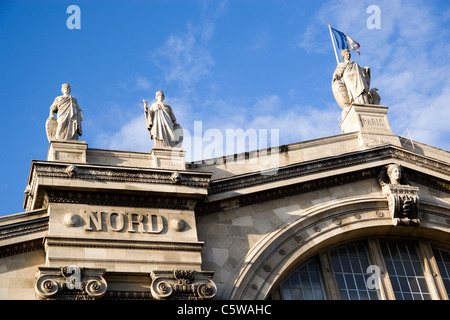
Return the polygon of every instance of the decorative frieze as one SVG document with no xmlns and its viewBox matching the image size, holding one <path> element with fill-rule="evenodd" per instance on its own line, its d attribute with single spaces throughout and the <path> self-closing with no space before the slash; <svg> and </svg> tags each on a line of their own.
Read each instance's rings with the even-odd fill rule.
<svg viewBox="0 0 450 320">
<path fill-rule="evenodd" d="M 86 300 L 100 299 L 104 296 L 107 290 L 107 283 L 103 276 L 105 273 L 106 269 L 94 268 L 84 268 L 76 266 L 68 266 L 64 267 L 39 267 L 36 275 L 35 292 L 38 299 L 44 300 L 48 299 L 65 300 L 79 299 Z"/>
<path fill-rule="evenodd" d="M 45 163 L 36 161 L 34 164 L 34 169 L 38 177 L 51 177 L 66 178 L 75 176 L 80 179 L 86 180 L 124 182 L 152 183 L 161 184 L 176 184 L 200 187 L 208 187 L 211 175 L 212 174 L 195 172 L 183 172 L 182 176 L 178 171 L 164 170 L 120 168 L 105 167 L 93 165 L 67 165 L 55 163 Z"/>
<path fill-rule="evenodd" d="M 151 273 L 152 282 L 150 287 L 153 298 L 159 300 L 174 299 L 176 300 L 181 299 L 198 300 L 211 299 L 217 294 L 217 288 L 215 284 L 211 279 L 213 275 L 213 272 L 209 272 L 190 270 L 180 270 L 166 271 L 156 270 Z"/>
<path fill-rule="evenodd" d="M 13 244 L 0 247 L 0 258 L 2 258 L 10 256 L 27 252 L 35 250 L 42 249 L 43 247 L 43 243 L 42 239 L 37 239 L 35 240 L 18 243 Z"/>
<path fill-rule="evenodd" d="M 194 208 L 197 201 L 196 199 L 192 199 L 173 196 L 160 196 L 135 193 L 136 194 L 122 194 L 110 192 L 96 192 L 78 191 L 56 190 L 48 189 L 46 192 L 46 198 L 49 203 L 65 203 L 82 204 L 99 205 L 112 206 L 133 207 L 156 208 L 191 210 Z"/>
<path fill-rule="evenodd" d="M 202 203 L 196 207 L 196 215 L 203 215 L 221 211 L 231 210 L 241 207 L 263 202 L 280 199 L 282 198 L 314 191 L 363 180 L 377 177 L 378 171 L 373 168 L 372 169 L 364 170 L 317 179 L 293 185 L 285 186 L 244 195 L 238 197 L 225 199 L 221 201 L 207 202 Z"/>
</svg>

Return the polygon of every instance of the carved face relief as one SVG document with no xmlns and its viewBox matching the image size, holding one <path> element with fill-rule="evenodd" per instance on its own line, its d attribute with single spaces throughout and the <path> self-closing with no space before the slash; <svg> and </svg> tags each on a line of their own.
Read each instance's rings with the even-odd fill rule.
<svg viewBox="0 0 450 320">
<path fill-rule="evenodd" d="M 390 181 L 391 184 L 400 184 L 401 174 L 401 167 L 398 165 L 389 165 L 387 171 Z"/>
</svg>

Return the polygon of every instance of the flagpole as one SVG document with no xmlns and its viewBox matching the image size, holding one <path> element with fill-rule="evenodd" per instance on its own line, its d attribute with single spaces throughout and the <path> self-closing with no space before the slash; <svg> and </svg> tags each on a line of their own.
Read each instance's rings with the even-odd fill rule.
<svg viewBox="0 0 450 320">
<path fill-rule="evenodd" d="M 330 35 L 334 50 L 337 63 L 339 66 L 339 61 L 336 48 L 335 43 L 333 39 L 331 28 L 330 24 L 328 24 Z"/>
</svg>

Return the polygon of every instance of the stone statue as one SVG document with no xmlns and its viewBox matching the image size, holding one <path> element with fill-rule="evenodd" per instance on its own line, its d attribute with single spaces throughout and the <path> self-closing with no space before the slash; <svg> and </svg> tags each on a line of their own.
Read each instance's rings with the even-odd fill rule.
<svg viewBox="0 0 450 320">
<path fill-rule="evenodd" d="M 416 226 L 420 224 L 418 217 L 419 198 L 418 195 L 419 188 L 409 185 L 401 166 L 397 164 L 390 164 L 382 168 L 379 177 L 379 182 L 382 187 L 382 192 L 388 199 L 389 211 L 391 215 L 394 225 L 403 225 Z"/>
<path fill-rule="evenodd" d="M 62 85 L 61 91 L 64 95 L 56 97 L 50 108 L 50 115 L 46 122 L 46 129 L 49 142 L 54 139 L 63 140 L 78 140 L 78 137 L 82 135 L 82 131 L 81 122 L 83 119 L 82 111 L 76 99 L 69 95 L 71 88 L 69 84 L 66 83 Z M 56 112 L 58 115 L 56 120 L 54 116 Z"/>
<path fill-rule="evenodd" d="M 340 107 L 345 110 L 353 104 L 379 104 L 381 99 L 377 92 L 378 89 L 374 88 L 370 90 L 370 68 L 366 67 L 362 68 L 355 61 L 350 61 L 351 55 L 349 49 L 345 49 L 340 53 L 344 61 L 337 66 L 332 78 L 332 90 L 336 100 Z"/>
<path fill-rule="evenodd" d="M 183 136 L 183 131 L 180 125 L 176 121 L 176 119 L 171 107 L 169 105 L 162 103 L 165 97 L 163 91 L 158 91 L 156 94 L 156 100 L 149 109 L 146 100 L 143 100 L 144 104 L 144 109 L 146 118 L 147 128 L 150 131 L 151 139 L 155 140 L 155 147 L 181 147 Z"/>
</svg>

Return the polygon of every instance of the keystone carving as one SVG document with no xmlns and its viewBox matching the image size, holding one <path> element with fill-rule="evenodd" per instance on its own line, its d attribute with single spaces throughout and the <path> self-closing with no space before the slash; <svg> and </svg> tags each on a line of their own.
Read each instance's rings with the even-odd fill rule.
<svg viewBox="0 0 450 320">
<path fill-rule="evenodd" d="M 103 298 L 107 290 L 107 283 L 103 277 L 106 269 L 90 268 L 83 268 L 76 266 L 67 266 L 65 267 L 39 267 L 36 276 L 35 292 L 38 299 L 45 300 L 49 299 L 58 300 L 70 300 L 74 299 L 85 300 L 91 300 Z"/>
<path fill-rule="evenodd" d="M 418 193 L 420 188 L 409 185 L 401 166 L 397 164 L 391 164 L 384 167 L 380 173 L 379 178 L 379 182 L 382 188 L 383 195 L 387 196 L 388 199 L 389 209 L 394 225 L 407 225 L 418 226 L 421 220 L 418 219 L 419 199 Z"/>
<path fill-rule="evenodd" d="M 212 299 L 217 294 L 217 288 L 215 284 L 211 279 L 213 275 L 213 272 L 208 272 L 189 270 L 182 270 L 164 271 L 156 270 L 151 273 L 152 283 L 150 288 L 153 298 L 159 300 L 179 299 L 198 300 Z"/>
</svg>

